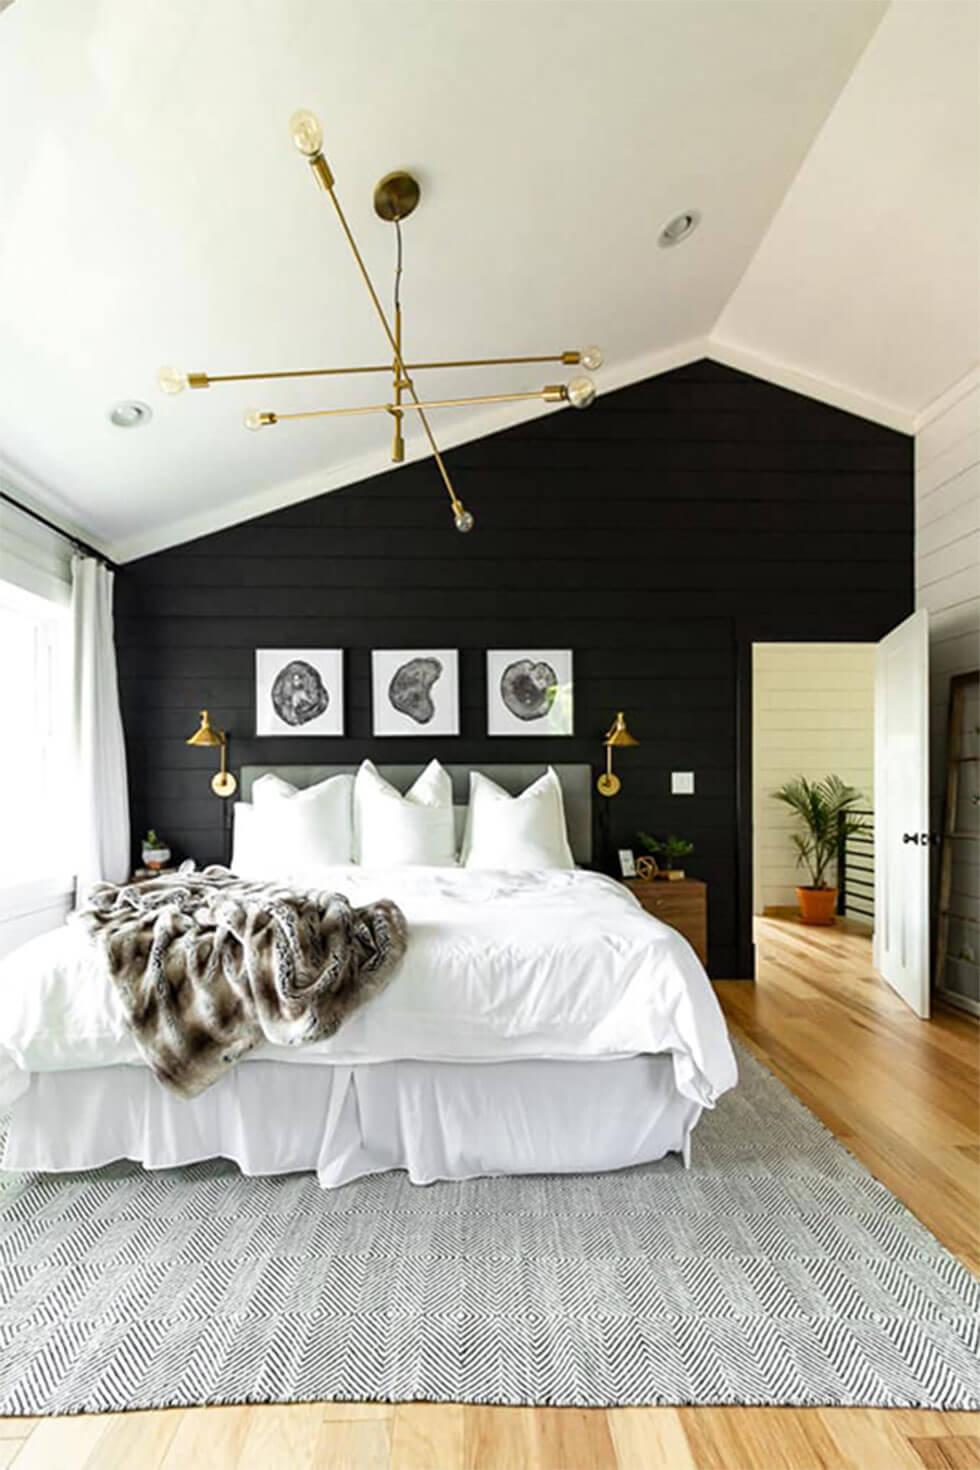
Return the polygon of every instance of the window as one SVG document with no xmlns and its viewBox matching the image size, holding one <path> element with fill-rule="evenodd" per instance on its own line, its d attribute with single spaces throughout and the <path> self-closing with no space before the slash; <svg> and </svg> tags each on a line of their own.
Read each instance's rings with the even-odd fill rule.
<svg viewBox="0 0 980 1470">
<path fill-rule="evenodd" d="M 0 687 L 4 692 L 4 716 L 0 723 L 0 889 L 24 885 L 40 879 L 70 876 L 73 868 L 71 790 L 70 695 L 70 613 L 62 602 L 50 601 L 6 582 L 0 582 Z"/>
</svg>

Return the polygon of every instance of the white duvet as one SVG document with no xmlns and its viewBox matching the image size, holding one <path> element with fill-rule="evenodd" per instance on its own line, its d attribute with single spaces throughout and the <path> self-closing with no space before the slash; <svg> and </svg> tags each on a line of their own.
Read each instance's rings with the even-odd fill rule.
<svg viewBox="0 0 980 1470">
<path fill-rule="evenodd" d="M 434 868 L 368 869 L 345 867 L 318 871 L 315 886 L 346 893 L 356 905 L 385 895 L 401 905 L 410 927 L 407 954 L 385 991 L 347 1021 L 332 1039 L 298 1050 L 265 1045 L 250 1055 L 298 1063 L 364 1064 L 409 1059 L 486 1063 L 523 1058 L 607 1058 L 671 1052 L 678 1091 L 708 1108 L 736 1082 L 736 1066 L 721 1012 L 703 968 L 683 937 L 647 914 L 625 887 L 604 876 L 577 870 L 512 873 Z M 97 950 L 72 922 L 17 949 L 0 962 L 0 1105 L 25 1091 L 30 1073 L 141 1062 Z"/>
</svg>

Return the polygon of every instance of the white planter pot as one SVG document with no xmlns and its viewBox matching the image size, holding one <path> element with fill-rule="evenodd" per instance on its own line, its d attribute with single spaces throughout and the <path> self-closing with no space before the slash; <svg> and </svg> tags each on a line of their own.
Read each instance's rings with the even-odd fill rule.
<svg viewBox="0 0 980 1470">
<path fill-rule="evenodd" d="M 142 861 L 144 866 L 148 868 L 163 868 L 168 862 L 172 853 L 166 848 L 154 848 L 142 847 Z"/>
</svg>

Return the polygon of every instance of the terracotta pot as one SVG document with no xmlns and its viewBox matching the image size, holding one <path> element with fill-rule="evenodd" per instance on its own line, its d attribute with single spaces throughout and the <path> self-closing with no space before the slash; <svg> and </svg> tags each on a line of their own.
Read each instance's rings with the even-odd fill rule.
<svg viewBox="0 0 980 1470">
<path fill-rule="evenodd" d="M 797 887 L 796 891 L 802 922 L 807 925 L 830 926 L 835 923 L 838 890 L 834 888 Z"/>
</svg>

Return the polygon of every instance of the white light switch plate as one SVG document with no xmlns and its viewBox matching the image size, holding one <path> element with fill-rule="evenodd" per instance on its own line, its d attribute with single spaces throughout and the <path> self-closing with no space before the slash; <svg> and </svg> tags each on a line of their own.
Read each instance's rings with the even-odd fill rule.
<svg viewBox="0 0 980 1470">
<path fill-rule="evenodd" d="M 695 777 L 693 772 L 675 771 L 671 773 L 671 794 L 678 795 L 695 794 Z"/>
</svg>

